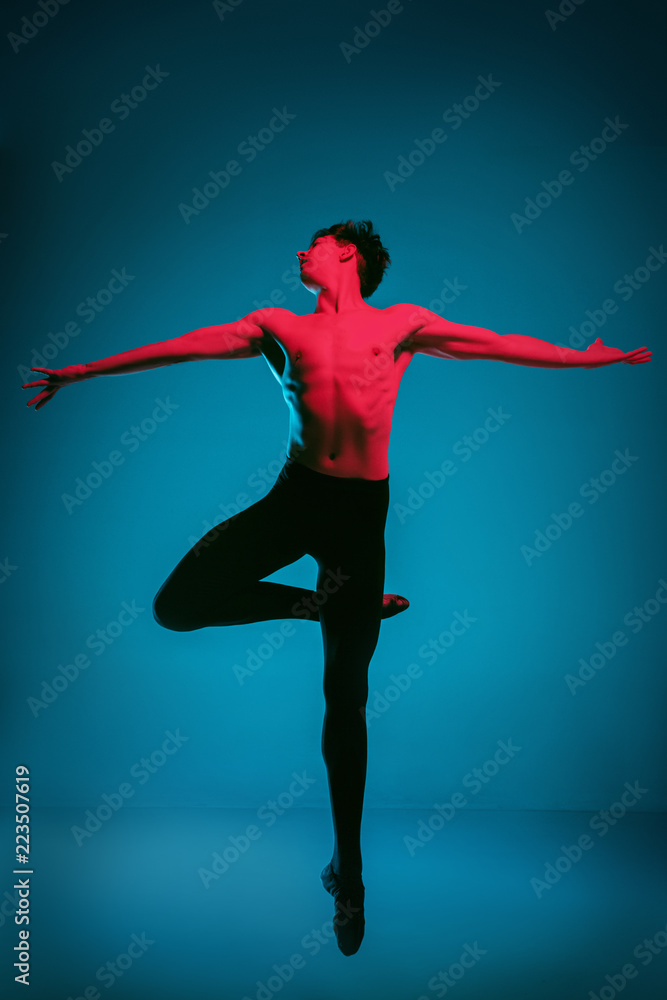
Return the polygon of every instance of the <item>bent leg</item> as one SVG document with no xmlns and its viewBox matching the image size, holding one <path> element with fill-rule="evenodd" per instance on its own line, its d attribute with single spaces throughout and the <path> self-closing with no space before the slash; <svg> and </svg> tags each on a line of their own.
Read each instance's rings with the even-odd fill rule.
<svg viewBox="0 0 667 1000">
<path fill-rule="evenodd" d="M 305 547 L 295 528 L 296 503 L 282 483 L 260 500 L 212 529 L 190 549 L 160 588 L 153 602 L 154 618 L 163 627 L 179 631 L 188 631 L 204 627 L 230 625 L 293 617 L 310 618 L 311 614 L 303 602 L 313 594 L 311 590 L 270 582 L 261 582 L 263 578 L 305 555 Z"/>
</svg>

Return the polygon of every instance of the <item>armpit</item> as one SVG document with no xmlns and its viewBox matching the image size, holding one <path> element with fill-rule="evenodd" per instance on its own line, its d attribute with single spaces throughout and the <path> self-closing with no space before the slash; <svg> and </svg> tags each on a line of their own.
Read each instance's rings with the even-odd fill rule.
<svg viewBox="0 0 667 1000">
<path fill-rule="evenodd" d="M 281 379 L 285 368 L 286 358 L 283 350 L 270 333 L 266 332 L 265 333 L 260 346 L 260 351 L 265 358 L 269 366 L 279 379 Z"/>
</svg>

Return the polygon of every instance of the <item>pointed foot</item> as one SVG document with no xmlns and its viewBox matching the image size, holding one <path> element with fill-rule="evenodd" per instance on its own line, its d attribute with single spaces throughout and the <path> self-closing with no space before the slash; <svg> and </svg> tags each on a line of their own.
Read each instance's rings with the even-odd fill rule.
<svg viewBox="0 0 667 1000">
<path fill-rule="evenodd" d="M 365 930 L 364 905 L 365 890 L 360 877 L 346 878 L 340 876 L 334 871 L 331 862 L 323 870 L 320 876 L 324 887 L 333 897 L 336 905 L 333 921 L 334 930 L 339 950 L 346 956 L 351 956 L 358 951 L 363 939 Z"/>
<path fill-rule="evenodd" d="M 392 617 L 404 611 L 409 607 L 410 603 L 406 597 L 394 594 L 383 594 L 383 604 L 381 618 L 384 619 Z"/>
</svg>

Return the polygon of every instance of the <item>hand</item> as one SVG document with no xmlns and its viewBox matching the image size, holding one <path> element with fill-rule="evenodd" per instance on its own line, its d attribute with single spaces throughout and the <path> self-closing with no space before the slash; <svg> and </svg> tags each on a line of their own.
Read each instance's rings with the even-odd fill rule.
<svg viewBox="0 0 667 1000">
<path fill-rule="evenodd" d="M 85 365 L 73 365 L 57 370 L 33 367 L 32 371 L 44 373 L 47 377 L 40 380 L 24 384 L 21 388 L 31 388 L 39 386 L 45 387 L 41 392 L 27 403 L 28 407 L 34 403 L 36 411 L 47 403 L 56 393 L 62 387 L 81 380 L 85 378 Z"/>
<path fill-rule="evenodd" d="M 625 353 L 618 349 L 604 346 L 601 338 L 598 338 L 583 352 L 586 356 L 579 367 L 590 368 L 621 362 L 631 364 L 643 363 L 651 360 L 652 352 L 644 347 Z"/>
</svg>

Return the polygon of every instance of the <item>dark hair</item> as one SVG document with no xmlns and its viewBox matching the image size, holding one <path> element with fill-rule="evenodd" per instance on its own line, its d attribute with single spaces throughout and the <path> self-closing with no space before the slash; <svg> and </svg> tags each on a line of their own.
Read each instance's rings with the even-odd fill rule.
<svg viewBox="0 0 667 1000">
<path fill-rule="evenodd" d="M 328 228 L 318 230 L 311 239 L 311 246 L 318 238 L 330 235 L 334 237 L 339 245 L 354 244 L 357 248 L 357 271 L 360 282 L 360 291 L 363 298 L 369 298 L 377 288 L 382 280 L 385 270 L 391 263 L 388 251 L 382 244 L 379 235 L 373 231 L 373 223 L 368 219 L 356 224 L 352 219 L 345 222 L 340 222 Z"/>
</svg>

